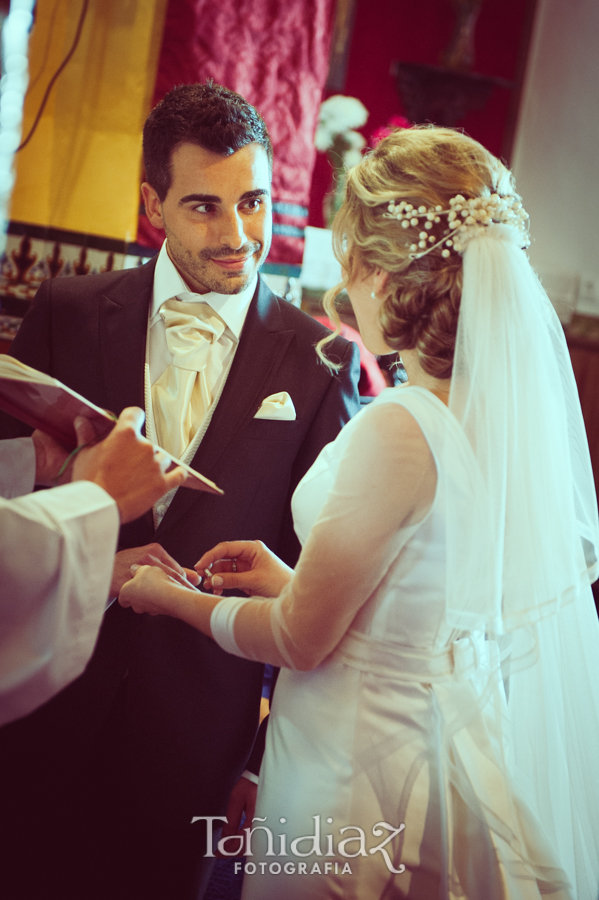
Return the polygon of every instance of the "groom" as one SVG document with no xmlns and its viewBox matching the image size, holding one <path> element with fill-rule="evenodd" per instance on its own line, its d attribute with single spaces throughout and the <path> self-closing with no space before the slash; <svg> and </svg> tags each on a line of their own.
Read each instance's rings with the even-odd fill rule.
<svg viewBox="0 0 599 900">
<path fill-rule="evenodd" d="M 290 514 L 291 493 L 318 453 L 358 408 L 356 390 L 358 363 L 353 346 L 337 338 L 332 351 L 343 367 L 333 376 L 318 360 L 313 346 L 327 333 L 312 319 L 272 294 L 257 273 L 270 248 L 272 147 L 265 125 L 257 111 L 238 95 L 212 83 L 175 87 L 151 113 L 144 128 L 145 183 L 142 188 L 148 219 L 167 235 L 158 257 L 140 268 L 99 275 L 48 280 L 42 285 L 12 347 L 15 357 L 56 377 L 98 405 L 118 413 L 125 406 L 146 406 L 148 435 L 218 484 L 224 497 L 180 489 L 145 516 L 122 528 L 111 593 L 117 594 L 132 565 L 153 556 L 190 566 L 211 546 L 226 539 L 261 539 L 291 565 L 299 552 Z M 244 770 L 256 732 L 263 667 L 227 654 L 212 641 L 173 618 L 140 616 L 113 603 L 106 613 L 94 656 L 83 676 L 33 715 L 0 730 L 0 815 L 4 834 L 0 843 L 0 896 L 20 900 L 44 896 L 72 900 L 198 900 L 209 876 L 205 832 L 191 818 L 224 815 L 230 791 Z M 15 434 L 14 423 L 3 420 L 3 437 Z"/>
</svg>

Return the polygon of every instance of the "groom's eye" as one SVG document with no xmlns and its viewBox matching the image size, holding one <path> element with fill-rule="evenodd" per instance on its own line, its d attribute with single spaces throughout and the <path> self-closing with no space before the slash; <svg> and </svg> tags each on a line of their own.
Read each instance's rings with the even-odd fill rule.
<svg viewBox="0 0 599 900">
<path fill-rule="evenodd" d="M 264 204 L 261 198 L 258 197 L 249 199 L 243 203 L 241 208 L 251 212 L 254 212 L 260 209 L 260 207 Z"/>
</svg>

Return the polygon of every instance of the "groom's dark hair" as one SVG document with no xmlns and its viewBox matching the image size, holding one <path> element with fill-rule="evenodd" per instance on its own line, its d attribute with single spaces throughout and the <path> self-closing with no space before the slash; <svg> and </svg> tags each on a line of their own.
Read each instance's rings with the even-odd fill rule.
<svg viewBox="0 0 599 900">
<path fill-rule="evenodd" d="M 188 84 L 175 87 L 158 103 L 145 122 L 143 133 L 143 155 L 146 179 L 163 202 L 172 183 L 172 152 L 180 144 L 185 142 L 195 144 L 219 155 L 228 156 L 251 143 L 259 143 L 267 153 L 271 172 L 273 155 L 272 145 L 265 122 L 256 109 L 237 93 L 209 80 L 204 84 Z"/>
</svg>

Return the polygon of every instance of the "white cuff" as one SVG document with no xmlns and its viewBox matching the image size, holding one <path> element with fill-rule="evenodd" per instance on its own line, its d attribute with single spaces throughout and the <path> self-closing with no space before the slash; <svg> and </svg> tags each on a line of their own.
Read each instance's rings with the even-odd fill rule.
<svg viewBox="0 0 599 900">
<path fill-rule="evenodd" d="M 242 774 L 242 776 L 256 785 L 260 784 L 259 783 L 259 776 L 254 773 L 246 769 Z"/>
<path fill-rule="evenodd" d="M 211 615 L 210 626 L 213 638 L 219 645 L 223 649 L 230 654 L 245 658 L 243 654 L 237 645 L 234 638 L 234 623 L 238 610 L 251 598 L 233 597 L 225 597 L 215 606 Z"/>
</svg>

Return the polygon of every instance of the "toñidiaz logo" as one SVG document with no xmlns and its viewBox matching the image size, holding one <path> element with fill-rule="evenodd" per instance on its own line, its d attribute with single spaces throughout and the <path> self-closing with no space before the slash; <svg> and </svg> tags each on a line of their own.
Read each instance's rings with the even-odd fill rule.
<svg viewBox="0 0 599 900">
<path fill-rule="evenodd" d="M 294 857 L 284 862 L 244 862 L 244 874 L 252 875 L 257 872 L 275 874 L 352 874 L 351 865 L 347 860 L 360 857 L 370 857 L 377 853 L 381 854 L 390 873 L 401 874 L 406 870 L 403 864 L 394 865 L 391 854 L 395 856 L 392 843 L 405 829 L 403 822 L 397 828 L 384 821 L 373 824 L 370 836 L 360 826 L 348 825 L 339 829 L 338 836 L 333 832 L 323 833 L 320 815 L 315 815 L 313 833 L 296 837 L 289 842 L 287 834 L 280 831 L 276 833 L 264 824 L 243 828 L 242 833 L 219 839 L 214 847 L 214 823 L 228 823 L 225 816 L 197 816 L 192 818 L 191 823 L 202 821 L 206 823 L 206 857 L 214 857 L 217 852 L 225 857 L 245 856 L 251 858 L 254 854 L 253 843 L 254 835 L 261 832 L 261 840 L 266 842 L 266 851 L 258 855 L 263 857 L 284 858 Z M 266 818 L 255 817 L 252 822 L 266 823 Z M 325 820 L 327 825 L 332 825 L 334 820 L 329 817 Z M 242 862 L 236 864 L 236 872 L 241 871 Z M 283 816 L 279 821 L 284 826 L 287 821 Z M 379 839 L 377 844 L 370 837 Z"/>
</svg>

